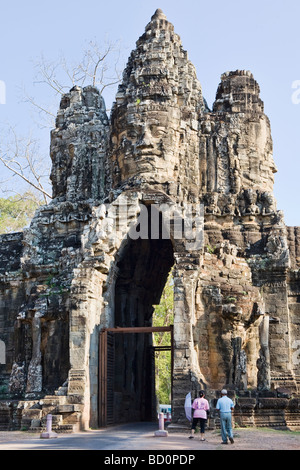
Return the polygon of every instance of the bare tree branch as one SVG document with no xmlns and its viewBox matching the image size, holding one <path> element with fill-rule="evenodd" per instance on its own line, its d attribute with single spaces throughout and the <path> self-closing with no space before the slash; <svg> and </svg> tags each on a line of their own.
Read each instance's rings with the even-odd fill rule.
<svg viewBox="0 0 300 470">
<path fill-rule="evenodd" d="M 92 85 L 99 88 L 101 94 L 106 88 L 114 86 L 120 82 L 121 73 L 118 69 L 120 58 L 120 45 L 118 41 L 114 43 L 105 41 L 102 48 L 94 41 L 90 41 L 77 64 L 70 64 L 63 56 L 53 61 L 47 60 L 42 54 L 35 64 L 36 74 L 34 85 L 46 85 L 50 91 L 49 99 L 54 100 L 56 109 L 58 105 L 57 100 L 75 85 L 83 86 Z M 0 140 L 0 162 L 12 176 L 20 179 L 42 194 L 45 204 L 51 197 L 45 186 L 49 183 L 50 165 L 50 158 L 47 163 L 45 175 L 41 170 L 41 160 L 35 157 L 38 153 L 33 140 L 29 138 L 25 144 L 17 135 L 12 127 L 9 133 L 5 133 L 5 142 L 8 140 L 8 134 L 13 140 L 7 144 L 7 148 L 2 149 L 1 144 L 4 140 Z M 23 90 L 22 94 L 23 100 L 33 106 L 44 120 L 45 126 L 41 125 L 42 119 L 39 119 L 39 127 L 54 128 L 56 115 L 50 110 L 53 103 L 41 104 L 40 100 Z M 1 185 L 8 183 L 10 179 L 0 181 Z"/>
<path fill-rule="evenodd" d="M 46 189 L 43 183 L 43 180 L 48 181 L 48 176 L 43 175 L 42 168 L 42 158 L 37 163 L 35 156 L 38 152 L 36 146 L 36 142 L 29 137 L 24 143 L 23 139 L 19 138 L 12 126 L 6 133 L 6 148 L 4 149 L 0 147 L 0 161 L 11 174 L 12 176 L 16 176 L 43 195 L 44 202 L 47 203 L 52 197 Z M 6 180 L 1 180 L 2 191 L 4 190 L 3 186 Z M 48 167 L 45 174 L 49 175 L 49 169 Z M 5 139 L 1 138 L 1 145 Z"/>
<path fill-rule="evenodd" d="M 24 175 L 22 171 L 19 171 L 14 168 L 8 164 L 4 157 L 0 156 L 0 160 L 4 165 L 5 167 L 21 178 L 27 183 L 42 193 L 47 198 L 52 198 L 49 193 L 48 193 L 42 188 L 40 184 L 38 185 L 37 185 L 31 181 Z M 45 202 L 47 202 L 47 199 L 45 199 Z"/>
<path fill-rule="evenodd" d="M 120 81 L 121 73 L 118 69 L 118 64 L 120 60 L 120 47 L 119 42 L 112 43 L 106 41 L 102 49 L 95 41 L 90 41 L 87 49 L 84 50 L 81 60 L 75 65 L 69 64 L 63 55 L 56 62 L 47 61 L 42 55 L 36 63 L 37 75 L 36 84 L 47 84 L 55 93 L 55 95 L 62 95 L 75 85 L 84 86 L 88 84 L 95 86 L 99 86 L 100 90 L 116 84 Z M 44 109 L 41 105 L 37 106 L 42 110 Z M 36 105 L 33 99 L 29 101 Z"/>
</svg>

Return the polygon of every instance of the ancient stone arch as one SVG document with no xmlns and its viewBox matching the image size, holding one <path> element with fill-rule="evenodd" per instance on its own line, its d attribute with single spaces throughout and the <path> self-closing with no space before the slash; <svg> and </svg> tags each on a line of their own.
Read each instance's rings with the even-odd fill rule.
<svg viewBox="0 0 300 470">
<path fill-rule="evenodd" d="M 300 228 L 286 226 L 283 213 L 277 209 L 273 191 L 275 167 L 269 120 L 265 114 L 258 85 L 250 71 L 238 70 L 222 74 L 212 111 L 206 104 L 196 72 L 171 24 L 161 10 L 156 10 L 130 56 L 109 118 L 106 113 L 104 101 L 96 87 L 74 87 L 62 98 L 51 140 L 53 200 L 37 211 L 29 228 L 22 233 L 2 235 L 0 249 L 0 334 L 6 346 L 6 364 L 0 364 L 1 394 L 0 423 L 7 427 L 41 428 L 49 411 L 54 415 L 56 428 L 67 431 L 97 425 L 102 405 L 99 401 L 99 365 L 102 353 L 99 349 L 99 333 L 117 327 L 151 327 L 152 306 L 158 302 L 169 271 L 173 267 L 174 287 L 172 426 L 187 425 L 183 406 L 186 393 L 204 388 L 213 408 L 219 391 L 225 386 L 236 399 L 235 420 L 242 425 L 262 425 L 299 426 L 299 359 Z M 144 370 L 144 360 L 150 338 L 117 342 L 113 402 L 121 401 L 125 420 L 146 418 L 142 410 L 150 396 L 141 392 L 146 376 L 151 376 L 151 367 Z M 157 227 L 169 236 L 157 235 Z"/>
</svg>

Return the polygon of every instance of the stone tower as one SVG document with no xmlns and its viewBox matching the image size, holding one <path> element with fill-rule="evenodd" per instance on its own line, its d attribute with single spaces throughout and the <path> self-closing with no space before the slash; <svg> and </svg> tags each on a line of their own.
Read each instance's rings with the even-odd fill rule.
<svg viewBox="0 0 300 470">
<path fill-rule="evenodd" d="M 187 425 L 183 407 L 185 394 L 205 389 L 213 410 L 219 390 L 225 386 L 234 397 L 236 393 L 235 421 L 243 425 L 283 425 L 293 429 L 299 428 L 300 336 L 300 228 L 285 226 L 283 213 L 277 209 L 273 191 L 275 164 L 273 160 L 270 124 L 265 114 L 258 85 L 250 71 L 238 70 L 222 74 L 212 111 L 208 107 L 195 71 L 172 25 L 161 10 L 157 9 L 129 57 L 110 117 L 106 114 L 104 102 L 97 89 L 74 87 L 62 98 L 51 140 L 53 200 L 37 211 L 29 228 L 22 233 L 2 235 L 0 249 L 0 354 L 0 425 L 4 428 L 41 428 L 49 411 L 54 415 L 56 428 L 64 431 L 124 421 L 153 419 L 156 413 L 152 335 L 152 317 L 154 306 L 158 304 L 169 273 L 173 268 L 174 298 L 174 324 L 166 327 L 172 334 L 172 426 Z"/>
<path fill-rule="evenodd" d="M 136 49 L 132 52 L 123 76 L 123 81 L 118 90 L 111 117 L 112 127 L 111 171 L 113 187 L 151 187 L 163 191 L 177 200 L 186 200 L 195 201 L 199 199 L 199 174 L 193 170 L 197 165 L 199 151 L 198 126 L 199 115 L 206 109 L 200 85 L 194 67 L 188 59 L 186 51 L 183 50 L 179 36 L 175 34 L 173 25 L 166 20 L 166 16 L 158 9 L 147 26 L 143 36 L 138 40 Z"/>
<path fill-rule="evenodd" d="M 56 127 L 51 134 L 51 143 L 50 154 L 53 163 L 51 177 L 54 200 L 101 200 L 104 195 L 105 156 L 107 151 L 109 125 L 104 102 L 98 90 L 92 87 L 81 88 L 76 86 L 62 98 L 56 121 Z"/>
</svg>

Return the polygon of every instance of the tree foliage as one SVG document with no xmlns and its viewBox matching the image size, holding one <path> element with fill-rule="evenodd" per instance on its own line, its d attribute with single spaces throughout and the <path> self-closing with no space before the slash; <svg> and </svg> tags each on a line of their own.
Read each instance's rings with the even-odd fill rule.
<svg viewBox="0 0 300 470">
<path fill-rule="evenodd" d="M 159 403 L 164 404 L 170 403 L 171 393 L 171 351 L 156 351 L 155 361 L 156 393 Z M 153 315 L 153 326 L 168 326 L 173 324 L 174 316 L 174 303 L 173 282 L 172 271 L 169 276 L 161 297 L 160 304 L 156 306 Z M 154 346 L 170 346 L 171 339 L 169 331 L 162 333 L 154 333 Z"/>
<path fill-rule="evenodd" d="M 8 233 L 21 231 L 27 226 L 28 226 L 36 210 L 42 202 L 34 194 L 28 191 L 21 196 L 17 195 L 6 198 L 0 198 L 0 233 Z"/>
</svg>

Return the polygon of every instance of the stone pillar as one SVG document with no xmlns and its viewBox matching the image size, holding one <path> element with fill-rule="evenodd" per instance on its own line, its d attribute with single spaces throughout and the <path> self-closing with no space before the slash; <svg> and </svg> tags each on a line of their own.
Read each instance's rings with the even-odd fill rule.
<svg viewBox="0 0 300 470">
<path fill-rule="evenodd" d="M 194 348 L 193 335 L 193 324 L 195 301 L 195 286 L 196 270 L 186 271 L 179 265 L 175 265 L 174 272 L 174 358 L 173 383 L 172 423 L 186 423 L 186 419 L 184 409 L 184 405 L 186 394 L 196 390 L 199 379 L 200 372 Z M 174 258 L 178 260 L 178 253 Z"/>
<path fill-rule="evenodd" d="M 260 350 L 260 356 L 257 362 L 258 371 L 257 386 L 258 390 L 270 390 L 270 362 L 269 339 L 269 315 L 265 315 L 261 323 L 259 328 L 261 349 Z"/>
<path fill-rule="evenodd" d="M 71 367 L 69 372 L 68 389 L 68 396 L 73 396 L 75 403 L 84 404 L 81 426 L 84 430 L 92 426 L 97 426 L 98 418 L 97 414 L 98 406 L 98 353 L 99 327 L 101 319 L 102 309 L 102 286 L 105 276 L 92 268 L 88 261 L 86 266 L 84 265 L 76 271 L 76 276 L 73 281 L 71 303 L 73 307 L 70 313 L 70 361 Z"/>
<path fill-rule="evenodd" d="M 27 382 L 26 393 L 28 394 L 40 392 L 42 391 L 42 369 L 41 358 L 42 360 L 40 345 L 41 347 L 41 324 L 40 317 L 36 315 L 32 320 L 32 357 L 29 366 L 27 376 Z"/>
<path fill-rule="evenodd" d="M 290 327 L 290 323 L 288 303 L 287 288 L 285 281 L 278 281 L 264 286 L 264 296 L 266 304 L 266 309 L 268 309 L 270 317 L 270 324 L 269 329 L 270 333 L 269 337 L 270 359 L 272 375 L 286 375 L 291 374 L 291 368 Z"/>
</svg>

